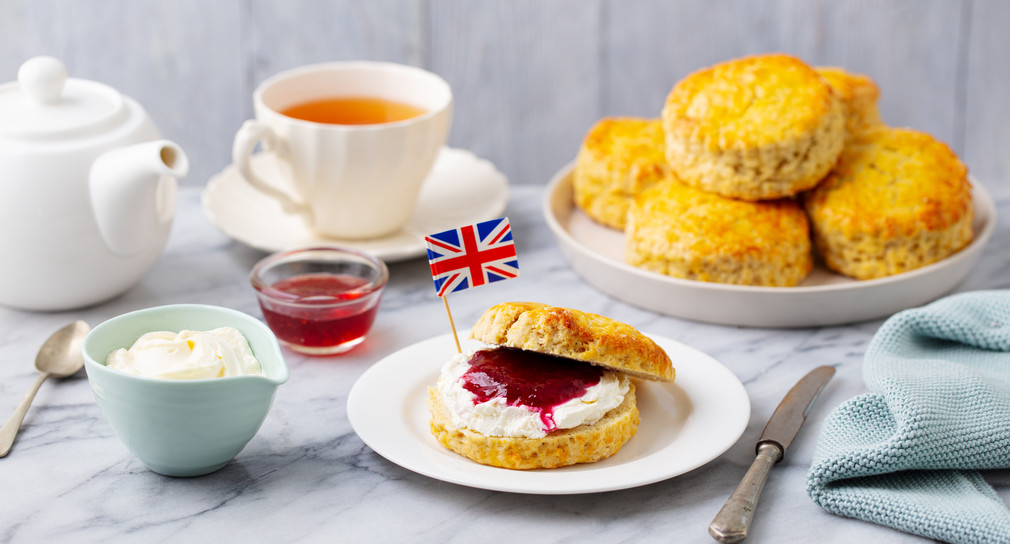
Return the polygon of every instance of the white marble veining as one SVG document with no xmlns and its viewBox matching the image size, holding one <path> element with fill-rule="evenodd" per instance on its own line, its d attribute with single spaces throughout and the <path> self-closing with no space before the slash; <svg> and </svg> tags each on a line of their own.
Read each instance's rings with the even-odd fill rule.
<svg viewBox="0 0 1010 544">
<path fill-rule="evenodd" d="M 582 282 L 563 260 L 540 215 L 541 188 L 518 187 L 508 208 L 520 254 L 522 277 L 453 296 L 453 312 L 458 324 L 472 323 L 486 307 L 503 300 L 535 300 L 600 313 L 695 347 L 720 360 L 743 381 L 752 400 L 752 418 L 741 440 L 724 455 L 705 466 L 667 481 L 625 491 L 573 496 L 516 495 L 457 486 L 414 474 L 379 457 L 356 437 L 346 418 L 346 396 L 357 377 L 372 363 L 398 349 L 447 331 L 443 308 L 434 294 L 423 258 L 395 264 L 376 324 L 366 343 L 350 353 L 336 358 L 311 358 L 285 352 L 292 371 L 262 429 L 239 456 L 219 472 L 203 477 L 177 480 L 152 473 L 126 451 L 98 410 L 84 375 L 44 384 L 9 456 L 0 460 L 0 542 L 306 542 L 711 542 L 705 528 L 744 473 L 753 456 L 753 444 L 769 415 L 793 382 L 814 366 L 831 363 L 838 369 L 785 460 L 771 473 L 748 542 L 918 542 L 922 539 L 863 522 L 835 517 L 820 510 L 805 495 L 805 477 L 821 422 L 834 406 L 865 390 L 860 373 L 862 353 L 880 321 L 836 327 L 790 330 L 743 329 L 695 323 L 653 314 L 605 296 Z M 70 320 L 81 318 L 94 325 L 123 312 L 161 304 L 195 302 L 222 305 L 261 316 L 246 275 L 262 254 L 230 241 L 203 216 L 195 187 L 181 192 L 180 209 L 166 253 L 140 284 L 119 298 L 85 310 L 60 313 L 32 313 L 0 308 L 0 418 L 12 412 L 34 377 L 32 365 L 37 347 L 51 332 Z M 1010 288 L 1009 202 L 999 203 L 1003 218 L 979 266 L 958 290 Z M 1010 499 L 1010 470 L 987 473 L 1005 501 Z"/>
</svg>

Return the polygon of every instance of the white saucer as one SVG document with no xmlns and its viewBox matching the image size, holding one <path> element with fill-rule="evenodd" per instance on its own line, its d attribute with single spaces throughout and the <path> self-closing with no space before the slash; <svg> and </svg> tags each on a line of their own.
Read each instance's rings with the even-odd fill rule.
<svg viewBox="0 0 1010 544">
<path fill-rule="evenodd" d="M 509 195 L 507 178 L 491 164 L 468 151 L 446 147 L 442 150 L 422 188 L 414 215 L 403 230 L 385 237 L 366 240 L 345 240 L 324 236 L 313 231 L 299 215 L 286 213 L 280 203 L 251 187 L 232 164 L 209 180 L 202 194 L 203 209 L 212 222 L 228 236 L 248 246 L 268 252 L 273 252 L 317 245 L 336 245 L 368 252 L 388 262 L 403 260 L 426 254 L 424 235 L 500 216 L 506 207 Z M 260 153 L 252 157 L 251 165 L 268 183 L 278 177 L 277 159 L 272 153 Z"/>
</svg>

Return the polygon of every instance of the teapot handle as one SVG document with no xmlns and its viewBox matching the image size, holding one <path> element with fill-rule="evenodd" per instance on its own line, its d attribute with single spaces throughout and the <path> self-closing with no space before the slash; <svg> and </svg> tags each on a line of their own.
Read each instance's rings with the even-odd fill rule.
<svg viewBox="0 0 1010 544">
<path fill-rule="evenodd" d="M 286 213 L 303 213 L 305 209 L 305 204 L 286 192 L 268 183 L 255 172 L 251 166 L 251 160 L 254 148 L 260 142 L 265 152 L 277 152 L 281 141 L 274 131 L 266 125 L 256 120 L 246 120 L 235 135 L 232 152 L 233 162 L 244 180 L 259 191 L 279 201 Z"/>
</svg>

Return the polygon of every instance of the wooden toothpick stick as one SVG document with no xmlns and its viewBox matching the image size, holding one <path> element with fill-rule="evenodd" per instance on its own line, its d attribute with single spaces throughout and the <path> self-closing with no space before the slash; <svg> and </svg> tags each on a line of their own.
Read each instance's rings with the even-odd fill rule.
<svg viewBox="0 0 1010 544">
<path fill-rule="evenodd" d="M 441 297 L 443 301 L 450 325 L 452 330 L 453 336 L 458 353 L 462 353 L 461 348 L 456 329 L 452 316 L 448 302 L 446 294 Z"/>
</svg>

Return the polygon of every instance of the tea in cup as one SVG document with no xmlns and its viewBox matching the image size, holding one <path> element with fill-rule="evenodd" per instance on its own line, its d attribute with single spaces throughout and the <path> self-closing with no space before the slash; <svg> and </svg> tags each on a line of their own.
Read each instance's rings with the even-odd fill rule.
<svg viewBox="0 0 1010 544">
<path fill-rule="evenodd" d="M 334 62 L 301 67 L 278 74 L 264 81 L 253 94 L 256 119 L 246 121 L 235 136 L 232 159 L 243 178 L 255 188 L 279 201 L 288 213 L 302 213 L 314 230 L 324 235 L 343 239 L 374 239 L 400 230 L 412 215 L 420 189 L 448 136 L 453 106 L 450 86 L 439 76 L 415 67 L 379 62 Z M 265 180 L 250 167 L 251 155 L 257 143 L 279 159 L 282 187 Z"/>
</svg>

